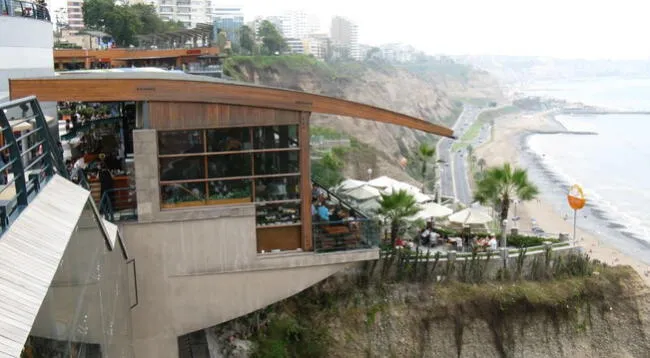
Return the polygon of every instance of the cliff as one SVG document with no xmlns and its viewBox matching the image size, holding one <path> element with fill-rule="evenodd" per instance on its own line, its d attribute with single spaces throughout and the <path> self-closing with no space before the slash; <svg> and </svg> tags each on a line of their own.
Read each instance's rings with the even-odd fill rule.
<svg viewBox="0 0 650 358">
<path fill-rule="evenodd" d="M 213 356 L 260 357 L 410 357 L 647 357 L 650 350 L 650 295 L 646 287 L 631 267 L 610 267 L 577 255 L 563 256 L 537 255 L 522 272 L 523 260 L 517 260 L 505 274 L 496 266 L 497 276 L 485 275 L 484 261 L 470 261 L 451 269 L 446 263 L 422 265 L 396 257 L 384 259 L 382 264 L 369 264 L 363 268 L 333 277 L 287 300 L 242 318 L 208 330 L 214 344 Z M 386 264 L 399 267 L 393 276 L 386 275 Z"/>
<path fill-rule="evenodd" d="M 453 123 L 462 109 L 460 100 L 467 97 L 500 97 L 500 90 L 485 74 L 478 71 L 463 71 L 459 74 L 451 70 L 457 67 L 466 68 L 462 65 L 449 64 L 443 69 L 436 69 L 437 77 L 424 70 L 413 71 L 409 68 L 393 66 L 385 63 L 367 62 L 325 63 L 306 56 L 230 57 L 224 62 L 224 72 L 236 80 L 333 96 L 393 110 L 449 126 Z M 376 175 L 388 175 L 407 181 L 408 177 L 398 166 L 399 157 L 406 156 L 420 142 L 434 142 L 436 138 L 419 132 L 391 125 L 364 120 L 320 115 L 313 115 L 313 125 L 330 128 L 355 138 L 374 149 L 379 159 L 360 156 L 348 162 L 363 161 L 354 168 L 347 168 L 346 174 L 357 177 L 371 167 Z M 453 89 L 454 97 L 445 92 Z M 473 88 L 482 88 L 474 92 Z"/>
</svg>

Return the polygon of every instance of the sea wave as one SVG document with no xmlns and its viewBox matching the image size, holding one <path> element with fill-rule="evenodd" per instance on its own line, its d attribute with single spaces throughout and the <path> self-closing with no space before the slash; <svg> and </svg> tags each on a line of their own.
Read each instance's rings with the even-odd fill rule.
<svg viewBox="0 0 650 358">
<path fill-rule="evenodd" d="M 589 223 L 579 221 L 582 225 L 586 224 L 594 231 L 600 234 L 606 233 L 610 234 L 615 233 L 639 241 L 643 241 L 644 245 L 650 245 L 650 228 L 644 225 L 647 222 L 641 219 L 643 213 L 632 210 L 622 208 L 613 201 L 607 199 L 595 188 L 583 188 L 588 205 L 578 215 Z M 541 146 L 541 142 L 534 138 L 545 134 L 535 134 L 527 137 L 525 141 L 525 150 L 540 167 L 541 173 L 552 187 L 546 188 L 554 197 L 555 207 L 560 208 L 564 207 L 563 214 L 568 214 L 572 210 L 567 206 L 559 205 L 561 200 L 566 200 L 565 196 L 570 186 L 581 181 L 566 172 L 558 162 L 561 158 L 556 158 L 552 155 L 544 152 Z M 631 192 L 632 196 L 639 191 L 632 188 L 621 188 Z M 600 220 L 588 220 L 591 216 Z"/>
</svg>

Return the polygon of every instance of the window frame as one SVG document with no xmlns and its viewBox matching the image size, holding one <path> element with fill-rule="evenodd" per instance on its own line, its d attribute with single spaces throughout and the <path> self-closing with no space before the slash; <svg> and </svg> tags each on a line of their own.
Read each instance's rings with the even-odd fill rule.
<svg viewBox="0 0 650 358">
<path fill-rule="evenodd" d="M 248 204 L 258 206 L 270 204 L 295 203 L 301 203 L 304 194 L 299 190 L 298 199 L 256 201 L 256 181 L 259 179 L 297 177 L 299 183 L 302 169 L 300 165 L 300 153 L 302 149 L 299 144 L 299 124 L 284 124 L 282 125 L 254 126 L 234 127 L 232 128 L 247 128 L 252 148 L 228 151 L 208 152 L 208 131 L 229 128 L 202 128 L 157 130 L 157 158 L 160 205 L 161 210 L 171 210 L 203 206 L 222 206 Z M 204 178 L 197 179 L 161 180 L 160 164 L 162 159 L 179 158 L 187 158 L 196 157 L 203 158 Z M 185 132 L 187 131 L 199 131 L 202 135 L 203 152 L 170 154 L 159 154 L 160 148 L 160 133 L 169 132 Z M 282 152 L 298 152 L 298 172 L 292 172 L 272 174 L 255 174 L 255 155 L 262 153 L 279 153 Z M 208 157 L 241 154 L 250 156 L 250 175 L 226 177 L 209 177 Z M 290 147 L 276 148 L 267 148 L 255 149 L 256 140 L 254 136 L 254 129 L 262 127 L 289 127 L 295 125 L 295 136 L 288 139 Z M 210 183 L 217 181 L 236 181 L 239 180 L 250 180 L 251 194 L 249 198 L 245 198 L 210 200 Z M 200 200 L 177 203 L 165 203 L 163 199 L 162 190 L 165 185 L 189 184 L 204 183 L 204 199 Z"/>
</svg>

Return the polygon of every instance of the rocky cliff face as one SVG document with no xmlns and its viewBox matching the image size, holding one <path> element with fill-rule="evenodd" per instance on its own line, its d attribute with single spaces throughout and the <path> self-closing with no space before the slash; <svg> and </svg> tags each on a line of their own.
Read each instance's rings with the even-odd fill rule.
<svg viewBox="0 0 650 358">
<path fill-rule="evenodd" d="M 458 79 L 455 83 L 452 76 L 436 83 L 437 79 L 414 74 L 412 72 L 385 64 L 363 63 L 325 64 L 309 58 L 300 56 L 257 58 L 243 57 L 229 59 L 225 66 L 226 73 L 237 79 L 265 85 L 304 91 L 332 96 L 377 106 L 418 117 L 432 122 L 451 125 L 461 110 L 460 103 L 444 91 L 453 89 L 454 94 L 467 92 L 471 88 L 492 88 L 492 82 L 486 85 L 487 78 L 480 74 L 470 76 L 470 82 Z M 437 139 L 413 130 L 366 120 L 333 116 L 313 115 L 313 125 L 328 127 L 352 136 L 376 149 L 382 157 L 374 174 L 381 175 L 391 175 L 399 179 L 408 180 L 405 173 L 397 165 L 399 158 L 422 141 L 432 142 Z M 488 94 L 481 92 L 471 92 L 471 96 Z M 493 88 L 492 93 L 500 93 L 498 88 Z"/>
<path fill-rule="evenodd" d="M 334 329 L 330 329 L 335 338 L 334 349 L 330 353 L 332 357 L 479 357 L 483 358 L 526 357 L 647 357 L 650 353 L 650 318 L 648 306 L 650 299 L 647 291 L 630 292 L 610 302 L 584 301 L 579 303 L 568 302 L 566 308 L 540 309 L 532 305 L 509 311 L 502 311 L 497 307 L 467 307 L 445 311 L 435 308 L 435 302 L 425 303 L 412 295 L 401 293 L 399 301 L 379 310 L 370 317 L 351 314 L 344 320 L 333 323 Z"/>
<path fill-rule="evenodd" d="M 577 261 L 569 257 L 564 259 L 555 258 L 551 266 L 533 264 L 531 270 L 544 273 L 537 282 L 526 279 L 480 279 L 475 283 L 457 281 L 479 277 L 474 275 L 461 279 L 462 265 L 451 271 L 448 266 L 433 264 L 433 269 L 413 266 L 397 274 L 401 281 L 395 282 L 384 268 L 376 265 L 374 277 L 364 270 L 350 270 L 345 274 L 335 276 L 289 299 L 237 320 L 206 330 L 213 347 L 213 356 L 243 357 L 254 356 L 295 357 L 478 357 L 482 358 L 575 357 L 648 357 L 650 352 L 650 292 L 631 267 L 584 266 L 568 264 L 560 271 L 560 265 Z M 368 277 L 381 278 L 369 285 Z M 587 268 L 581 274 L 579 267 Z M 553 271 L 558 277 L 550 278 Z"/>
</svg>

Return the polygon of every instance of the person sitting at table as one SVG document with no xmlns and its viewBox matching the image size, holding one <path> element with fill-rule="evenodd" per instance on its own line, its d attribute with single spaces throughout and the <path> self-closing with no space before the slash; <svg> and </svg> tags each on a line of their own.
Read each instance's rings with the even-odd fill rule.
<svg viewBox="0 0 650 358">
<path fill-rule="evenodd" d="M 346 221 L 347 221 L 351 231 L 357 231 L 359 228 L 359 224 L 357 214 L 354 209 L 350 209 L 347 216 Z"/>
<path fill-rule="evenodd" d="M 333 211 L 331 215 L 329 216 L 329 220 L 334 222 L 341 221 L 342 221 L 341 210 L 340 206 L 337 206 Z"/>
<path fill-rule="evenodd" d="M 321 202 L 317 208 L 318 215 L 321 221 L 329 221 L 329 219 L 330 217 L 328 208 L 322 203 Z"/>
<path fill-rule="evenodd" d="M 431 237 L 432 237 L 432 233 L 427 226 L 420 231 L 420 243 L 425 246 L 429 246 L 428 247 L 432 246 Z"/>
<path fill-rule="evenodd" d="M 496 252 L 498 245 L 496 238 L 494 234 L 492 234 L 488 242 L 489 249 Z"/>
</svg>

